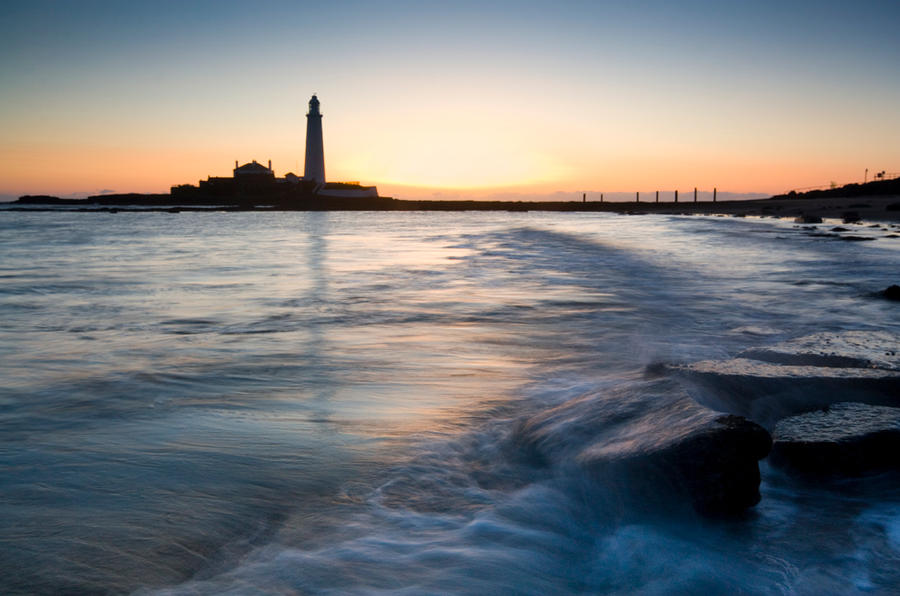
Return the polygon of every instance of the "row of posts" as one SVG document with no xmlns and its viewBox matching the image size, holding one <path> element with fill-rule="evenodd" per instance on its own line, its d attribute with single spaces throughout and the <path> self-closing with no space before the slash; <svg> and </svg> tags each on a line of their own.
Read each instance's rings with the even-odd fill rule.
<svg viewBox="0 0 900 596">
<path fill-rule="evenodd" d="M 697 201 L 698 189 L 695 187 L 693 191 L 693 202 L 696 203 Z M 713 202 L 717 202 L 717 188 L 714 187 L 713 192 Z M 674 190 L 674 202 L 678 204 L 678 190 Z M 655 202 L 658 203 L 659 201 L 659 193 L 658 189 L 655 193 Z M 636 190 L 636 202 L 640 202 L 640 192 Z M 601 204 L 604 200 L 604 196 L 601 192 L 600 199 Z M 586 193 L 583 193 L 583 202 L 586 202 Z"/>
</svg>

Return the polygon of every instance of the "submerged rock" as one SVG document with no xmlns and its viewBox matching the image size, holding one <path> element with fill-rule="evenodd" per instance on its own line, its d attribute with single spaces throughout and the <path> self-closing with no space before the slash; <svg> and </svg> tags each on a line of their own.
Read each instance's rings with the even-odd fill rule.
<svg viewBox="0 0 900 596">
<path fill-rule="evenodd" d="M 882 291 L 883 297 L 894 301 L 900 301 L 900 286 L 896 285 L 892 285 Z"/>
<path fill-rule="evenodd" d="M 699 513 L 710 515 L 735 514 L 756 504 L 760 498 L 758 461 L 768 454 L 772 440 L 764 428 L 739 416 L 724 415 L 699 405 L 670 380 L 655 380 L 604 393 L 574 399 L 524 421 L 515 433 L 515 446 L 537 460 L 562 465 L 575 465 L 584 470 L 602 486 L 616 489 L 622 499 L 654 504 L 673 498 L 687 499 Z"/>
<path fill-rule="evenodd" d="M 837 403 L 825 410 L 810 412 L 784 419 L 776 425 L 773 435 L 774 440 L 772 462 L 814 474 L 835 474 L 855 476 L 874 471 L 900 468 L 900 408 L 867 405 L 858 403 Z"/>
</svg>

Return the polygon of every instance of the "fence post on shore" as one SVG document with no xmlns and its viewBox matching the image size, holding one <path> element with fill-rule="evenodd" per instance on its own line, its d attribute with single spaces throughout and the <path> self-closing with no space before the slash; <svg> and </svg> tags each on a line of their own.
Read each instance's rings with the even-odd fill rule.
<svg viewBox="0 0 900 596">
<path fill-rule="evenodd" d="M 677 203 L 678 201 L 678 190 L 675 190 L 674 193 L 674 202 Z"/>
<path fill-rule="evenodd" d="M 655 202 L 658 203 L 659 201 L 659 192 L 658 190 L 656 191 Z"/>
<path fill-rule="evenodd" d="M 639 202 L 639 191 L 637 191 L 636 194 L 636 202 L 640 203 Z"/>
<path fill-rule="evenodd" d="M 717 188 L 714 187 L 713 196 L 713 202 L 716 202 L 717 198 Z"/>
<path fill-rule="evenodd" d="M 692 202 L 696 203 L 697 201 L 697 189 L 695 186 L 694 191 L 694 201 Z"/>
</svg>

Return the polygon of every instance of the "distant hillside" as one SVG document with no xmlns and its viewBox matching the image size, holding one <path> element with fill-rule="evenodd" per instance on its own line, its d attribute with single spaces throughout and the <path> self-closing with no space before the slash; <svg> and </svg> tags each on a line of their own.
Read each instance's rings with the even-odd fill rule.
<svg viewBox="0 0 900 596">
<path fill-rule="evenodd" d="M 814 190 L 798 193 L 794 191 L 785 194 L 773 196 L 772 199 L 811 198 L 842 197 L 875 196 L 883 196 L 900 195 L 900 178 L 894 178 L 895 179 L 873 181 L 863 184 L 854 183 L 830 189 Z"/>
</svg>

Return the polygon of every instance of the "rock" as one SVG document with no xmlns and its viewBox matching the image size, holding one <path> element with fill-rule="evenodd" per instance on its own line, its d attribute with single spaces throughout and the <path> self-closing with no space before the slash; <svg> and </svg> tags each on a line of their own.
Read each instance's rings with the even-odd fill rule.
<svg viewBox="0 0 900 596">
<path fill-rule="evenodd" d="M 848 211 L 843 213 L 842 214 L 842 222 L 846 224 L 857 223 L 861 222 L 861 218 L 858 212 L 852 211 Z"/>
<path fill-rule="evenodd" d="M 801 214 L 795 218 L 794 223 L 811 224 L 816 224 L 824 222 L 821 217 L 812 215 Z"/>
<path fill-rule="evenodd" d="M 833 232 L 844 232 L 849 231 L 849 229 L 844 227 L 838 226 L 831 228 L 832 233 Z"/>
<path fill-rule="evenodd" d="M 670 380 L 653 380 L 623 389 L 573 399 L 524 421 L 514 434 L 517 449 L 530 454 L 534 460 L 574 465 L 586 471 L 601 486 L 618 491 L 621 498 L 665 508 L 667 499 L 676 498 L 690 502 L 697 511 L 706 515 L 736 514 L 754 505 L 760 500 L 758 460 L 768 455 L 772 440 L 765 429 L 739 416 L 723 415 L 698 404 Z"/>
<path fill-rule="evenodd" d="M 900 468 L 900 408 L 867 405 L 858 403 L 837 403 L 825 410 L 810 412 L 782 420 L 775 426 L 772 459 L 774 464 L 788 467 L 812 474 L 856 476 L 875 471 Z"/>
<path fill-rule="evenodd" d="M 743 415 L 769 428 L 784 417 L 824 407 L 837 402 L 850 400 L 879 405 L 900 405 L 900 357 L 898 353 L 899 337 L 887 332 L 850 331 L 841 333 L 821 333 L 799 338 L 771 346 L 746 350 L 731 360 L 705 361 L 679 366 L 669 366 L 668 370 L 693 388 L 692 394 L 710 407 Z"/>
<path fill-rule="evenodd" d="M 748 349 L 741 352 L 740 357 L 780 364 L 802 365 L 843 368 L 867 368 L 900 371 L 900 336 L 893 333 L 882 331 L 845 331 L 838 333 L 824 332 L 796 338 L 769 346 Z"/>
<path fill-rule="evenodd" d="M 889 300 L 900 301 L 900 286 L 896 285 L 891 285 L 882 292 L 883 297 Z"/>
</svg>

